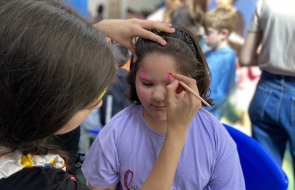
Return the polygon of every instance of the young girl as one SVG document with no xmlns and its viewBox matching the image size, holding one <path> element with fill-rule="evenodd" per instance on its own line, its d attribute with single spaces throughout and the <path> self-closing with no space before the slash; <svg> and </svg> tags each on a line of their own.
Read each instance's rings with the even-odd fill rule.
<svg viewBox="0 0 295 190">
<path fill-rule="evenodd" d="M 169 73 L 177 73 L 176 78 L 182 80 L 190 78 L 198 87 L 200 96 L 210 103 L 207 95 L 209 88 L 209 70 L 207 64 L 195 38 L 189 32 L 177 28 L 173 34 L 164 33 L 154 30 L 152 31 L 168 41 L 165 47 L 146 39 L 140 38 L 136 44 L 137 61 L 133 66 L 128 77 L 128 81 L 131 86 L 130 93 L 131 99 L 137 103 L 120 112 L 103 128 L 93 144 L 86 158 L 82 170 L 87 180 L 94 189 L 114 189 L 118 186 L 126 190 L 138 189 L 142 186 L 159 154 L 165 138 L 169 133 L 170 126 L 166 123 L 179 123 L 187 128 L 185 142 L 177 167 L 171 189 L 209 189 L 214 190 L 245 189 L 243 176 L 235 144 L 223 126 L 217 119 L 204 109 L 200 109 L 197 114 L 193 115 L 191 120 L 180 120 L 177 116 L 171 117 L 169 110 L 171 109 L 167 103 L 169 89 L 167 86 L 174 80 Z M 186 104 L 188 93 L 180 85 L 176 90 L 177 104 Z M 189 97 L 198 100 L 195 96 Z M 192 116 L 187 114 L 188 119 Z M 172 146 L 170 151 L 174 152 Z"/>
<path fill-rule="evenodd" d="M 130 20 L 106 20 L 94 26 L 60 1 L 56 0 L 6 0 L 0 2 L 0 18 L 1 22 L 0 33 L 0 151 L 0 190 L 20 189 L 24 190 L 41 189 L 67 190 L 88 189 L 84 184 L 80 183 L 64 171 L 66 167 L 68 155 L 52 142 L 54 136 L 65 134 L 73 130 L 89 115 L 91 111 L 101 106 L 103 93 L 113 80 L 116 74 L 113 57 L 105 38 L 97 27 L 106 35 L 127 46 L 132 46 L 131 39 L 137 36 L 144 36 L 162 43 L 162 38 L 144 29 L 155 28 L 169 32 L 171 30 L 164 24 L 150 21 Z M 145 184 L 146 189 L 152 189 L 156 188 L 169 189 L 174 176 L 176 164 L 183 146 L 184 142 L 174 142 L 172 137 L 183 138 L 184 135 L 177 131 L 183 131 L 181 125 L 173 125 L 170 135 L 166 139 L 159 157 Z M 172 92 L 177 88 L 178 82 L 176 81 L 170 85 L 170 95 L 169 104 L 171 117 L 177 116 L 186 119 L 185 110 L 193 115 L 200 107 L 200 103 L 196 101 L 190 102 L 186 107 L 175 104 L 175 97 Z M 172 146 L 176 151 L 171 154 L 167 149 Z M 157 176 L 165 176 L 168 180 L 163 181 Z M 192 88 L 198 89 L 195 84 L 188 84 Z"/>
</svg>

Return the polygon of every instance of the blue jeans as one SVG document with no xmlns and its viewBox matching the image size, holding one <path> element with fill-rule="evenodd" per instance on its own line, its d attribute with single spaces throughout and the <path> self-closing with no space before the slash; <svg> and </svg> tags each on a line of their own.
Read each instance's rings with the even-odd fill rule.
<svg viewBox="0 0 295 190">
<path fill-rule="evenodd" d="M 293 161 L 293 171 L 295 164 L 295 77 L 278 75 L 271 74 L 265 71 L 263 71 L 255 93 L 249 108 L 249 114 L 252 124 L 252 133 L 254 138 L 266 149 L 270 152 L 278 163 L 282 165 L 282 162 L 287 142 L 290 142 L 290 150 Z"/>
</svg>

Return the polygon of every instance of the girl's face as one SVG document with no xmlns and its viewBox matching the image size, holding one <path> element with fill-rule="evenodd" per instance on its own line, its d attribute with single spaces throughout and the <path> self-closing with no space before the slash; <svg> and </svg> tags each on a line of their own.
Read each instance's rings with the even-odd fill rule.
<svg viewBox="0 0 295 190">
<path fill-rule="evenodd" d="M 170 84 L 174 80 L 168 73 L 177 73 L 176 63 L 172 56 L 155 53 L 150 53 L 145 56 L 141 63 L 136 75 L 135 86 L 136 84 L 136 90 L 138 97 L 142 104 L 144 108 L 143 113 L 144 117 L 148 123 L 166 120 L 166 104 L 165 100 L 166 96 L 166 86 Z M 183 97 L 184 92 L 176 96 L 179 98 Z"/>
<path fill-rule="evenodd" d="M 86 118 L 91 112 L 92 111 L 102 106 L 103 101 L 101 100 L 102 96 L 100 96 L 99 99 L 97 99 L 91 103 L 88 107 L 81 110 L 76 113 L 68 122 L 65 126 L 55 133 L 56 135 L 63 134 L 64 134 L 73 130 L 79 126 Z"/>
</svg>

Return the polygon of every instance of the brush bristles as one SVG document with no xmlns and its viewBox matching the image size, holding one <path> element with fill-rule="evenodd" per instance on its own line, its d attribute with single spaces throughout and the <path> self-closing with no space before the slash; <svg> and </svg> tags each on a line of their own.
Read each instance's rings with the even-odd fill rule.
<svg viewBox="0 0 295 190">
<path fill-rule="evenodd" d="M 175 78 L 175 74 L 171 73 L 168 73 L 174 78 Z"/>
</svg>

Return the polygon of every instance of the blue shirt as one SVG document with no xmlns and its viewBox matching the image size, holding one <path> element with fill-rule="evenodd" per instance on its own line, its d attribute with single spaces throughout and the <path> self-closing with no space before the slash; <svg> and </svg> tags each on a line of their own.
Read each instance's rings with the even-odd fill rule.
<svg viewBox="0 0 295 190">
<path fill-rule="evenodd" d="M 234 85 L 235 74 L 236 68 L 236 53 L 228 46 L 223 47 L 217 50 L 210 50 L 205 53 L 205 57 L 211 71 L 211 79 L 210 88 L 211 92 L 210 96 L 213 100 L 213 106 L 204 108 L 206 109 L 219 119 L 222 117 L 226 109 L 227 104 L 227 100 Z"/>
</svg>

